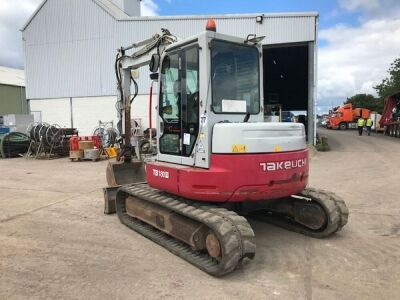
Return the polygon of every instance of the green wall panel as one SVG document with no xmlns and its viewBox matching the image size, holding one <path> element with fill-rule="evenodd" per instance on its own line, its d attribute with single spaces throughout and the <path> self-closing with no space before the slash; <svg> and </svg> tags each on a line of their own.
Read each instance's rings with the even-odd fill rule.
<svg viewBox="0 0 400 300">
<path fill-rule="evenodd" d="M 17 86 L 3 85 L 0 84 L 0 115 L 11 114 L 26 114 L 28 111 L 27 107 L 27 103 L 25 93 L 25 88 Z"/>
</svg>

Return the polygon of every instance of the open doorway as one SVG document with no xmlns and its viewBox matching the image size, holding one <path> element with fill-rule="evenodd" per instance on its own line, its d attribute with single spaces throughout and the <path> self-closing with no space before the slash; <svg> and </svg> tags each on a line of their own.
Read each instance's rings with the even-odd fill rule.
<svg viewBox="0 0 400 300">
<path fill-rule="evenodd" d="M 312 64 L 310 64 L 310 47 L 307 42 L 306 44 L 302 44 L 271 46 L 265 47 L 263 51 L 264 85 L 264 107 L 265 119 L 269 121 L 295 122 L 300 122 L 304 124 L 306 128 L 306 132 L 310 133 L 309 127 L 313 125 L 312 118 L 312 107 L 309 107 L 312 84 L 311 72 Z"/>
</svg>

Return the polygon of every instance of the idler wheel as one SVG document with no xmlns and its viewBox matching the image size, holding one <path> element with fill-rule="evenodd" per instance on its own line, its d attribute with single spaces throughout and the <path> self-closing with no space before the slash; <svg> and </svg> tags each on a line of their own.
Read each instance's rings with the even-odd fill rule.
<svg viewBox="0 0 400 300">
<path fill-rule="evenodd" d="M 218 239 L 215 234 L 211 233 L 209 233 L 206 238 L 206 248 L 210 256 L 216 258 L 221 257 L 221 248 L 220 243 Z"/>
</svg>

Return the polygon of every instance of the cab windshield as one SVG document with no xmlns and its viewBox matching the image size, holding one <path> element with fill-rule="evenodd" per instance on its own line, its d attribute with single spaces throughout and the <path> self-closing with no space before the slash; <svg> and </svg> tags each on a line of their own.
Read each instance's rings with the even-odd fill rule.
<svg viewBox="0 0 400 300">
<path fill-rule="evenodd" d="M 212 105 L 214 113 L 244 113 L 257 114 L 260 110 L 260 87 L 259 64 L 259 53 L 256 47 L 224 41 L 214 40 L 211 43 L 212 92 Z"/>
</svg>

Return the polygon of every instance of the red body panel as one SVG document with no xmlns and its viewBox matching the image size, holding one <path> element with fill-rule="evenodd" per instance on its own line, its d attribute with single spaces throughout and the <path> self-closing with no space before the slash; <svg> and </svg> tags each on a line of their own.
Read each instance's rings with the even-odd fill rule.
<svg viewBox="0 0 400 300">
<path fill-rule="evenodd" d="M 71 137 L 69 141 L 70 145 L 70 149 L 71 151 L 75 151 L 79 149 L 79 142 L 82 141 L 93 141 L 94 145 L 97 149 L 101 149 L 102 145 L 100 139 L 101 138 L 97 135 L 93 135 L 95 136 L 75 136 Z"/>
<path fill-rule="evenodd" d="M 392 111 L 394 107 L 400 103 L 400 92 L 386 98 L 385 100 L 385 104 L 384 108 L 380 122 L 380 126 L 382 127 L 398 122 L 393 122 L 392 117 Z"/>
<path fill-rule="evenodd" d="M 160 162 L 151 162 L 146 165 L 147 179 L 150 186 L 190 199 L 203 201 L 218 202 L 237 202 L 276 199 L 298 193 L 306 187 L 308 179 L 308 149 L 298 151 L 279 153 L 253 154 L 212 154 L 211 159 L 211 169 L 205 169 Z"/>
</svg>

